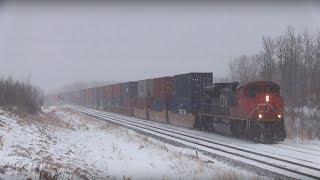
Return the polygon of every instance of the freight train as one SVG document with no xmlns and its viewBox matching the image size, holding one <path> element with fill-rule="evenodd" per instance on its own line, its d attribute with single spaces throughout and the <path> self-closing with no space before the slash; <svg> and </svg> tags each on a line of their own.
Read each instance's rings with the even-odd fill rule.
<svg viewBox="0 0 320 180">
<path fill-rule="evenodd" d="M 67 103 L 97 109 L 159 122 L 187 128 L 194 128 L 211 132 L 216 132 L 242 138 L 247 138 L 253 141 L 261 143 L 270 143 L 282 141 L 286 138 L 286 134 L 284 122 L 284 103 L 280 93 L 280 86 L 274 82 L 270 81 L 257 81 L 241 84 L 237 82 L 227 83 L 213 83 L 213 77 L 212 73 L 188 73 L 177 75 L 115 84 L 84 89 L 60 94 L 64 102 Z"/>
</svg>

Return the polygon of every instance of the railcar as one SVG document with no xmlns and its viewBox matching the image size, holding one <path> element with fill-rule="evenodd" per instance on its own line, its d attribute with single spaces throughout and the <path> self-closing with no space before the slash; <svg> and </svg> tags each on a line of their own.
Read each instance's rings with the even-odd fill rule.
<svg viewBox="0 0 320 180">
<path fill-rule="evenodd" d="M 246 137 L 257 142 L 264 143 L 270 143 L 278 141 L 283 141 L 286 137 L 284 122 L 284 103 L 283 99 L 280 95 L 280 89 L 279 85 L 271 81 L 256 81 L 241 85 L 237 82 L 231 83 L 215 83 L 214 85 L 206 87 L 204 91 L 206 92 L 208 98 L 200 101 L 202 105 L 199 111 L 199 117 L 196 126 L 207 131 L 214 131 L 232 135 L 238 137 Z"/>
</svg>

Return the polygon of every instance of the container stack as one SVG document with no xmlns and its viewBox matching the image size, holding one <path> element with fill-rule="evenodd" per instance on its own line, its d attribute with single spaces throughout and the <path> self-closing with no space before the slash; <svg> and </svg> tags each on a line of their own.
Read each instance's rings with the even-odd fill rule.
<svg viewBox="0 0 320 180">
<path fill-rule="evenodd" d="M 115 108 L 119 108 L 120 106 L 120 102 L 121 88 L 121 84 L 115 84 L 111 85 L 112 92 L 111 105 L 111 106 Z M 113 110 L 116 111 L 116 109 Z"/>
<path fill-rule="evenodd" d="M 173 77 L 168 76 L 166 77 L 162 77 L 153 79 L 153 96 L 150 109 L 149 116 L 150 114 L 150 119 L 155 121 L 162 122 L 167 122 L 168 120 L 168 112 L 170 109 L 172 97 Z"/>
<path fill-rule="evenodd" d="M 147 119 L 149 119 L 149 114 L 148 110 L 151 106 L 152 101 L 153 97 L 153 81 L 152 79 L 148 79 L 146 80 L 142 80 L 138 81 L 138 97 L 135 106 L 134 111 L 134 115 L 140 118 Z"/>
<path fill-rule="evenodd" d="M 186 127 L 193 127 L 195 121 L 196 115 L 199 111 L 201 107 L 200 104 L 201 100 L 207 98 L 204 92 L 204 88 L 213 84 L 213 78 L 212 73 L 189 73 L 171 76 L 162 77 L 137 81 L 133 81 L 85 89 L 78 92 L 64 93 L 67 101 L 87 107 L 97 109 L 104 110 L 121 114 L 133 116 L 144 119 L 148 119 L 155 121 Z"/>
<path fill-rule="evenodd" d="M 97 108 L 101 110 L 104 110 L 104 108 L 106 101 L 105 103 L 106 99 L 105 94 L 104 88 L 105 90 L 105 86 L 99 86 L 101 87 L 97 87 Z"/>
<path fill-rule="evenodd" d="M 206 96 L 203 90 L 206 86 L 212 85 L 213 81 L 213 73 L 186 73 L 188 74 L 174 75 L 174 89 L 171 110 L 169 114 L 170 123 L 174 125 L 188 127 L 193 127 L 195 121 L 195 117 L 197 113 L 201 108 L 199 100 L 204 99 Z"/>
</svg>

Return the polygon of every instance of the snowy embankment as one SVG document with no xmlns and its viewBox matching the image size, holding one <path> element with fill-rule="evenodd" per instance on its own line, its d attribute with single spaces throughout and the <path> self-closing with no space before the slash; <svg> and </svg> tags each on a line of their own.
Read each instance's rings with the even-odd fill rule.
<svg viewBox="0 0 320 180">
<path fill-rule="evenodd" d="M 169 145 L 136 132 L 83 115 L 69 109 L 50 108 L 46 110 L 38 116 L 20 117 L 4 111 L 0 111 L 0 177 L 7 177 L 12 176 L 25 178 L 28 177 L 36 178 L 40 177 L 77 178 L 89 179 L 102 178 L 135 179 L 143 179 L 147 178 L 158 179 L 185 178 L 191 179 L 195 178 L 232 179 L 263 178 L 256 175 L 228 165 L 222 162 L 217 161 L 200 153 L 196 157 L 196 153 L 192 150 L 182 148 Z"/>
<path fill-rule="evenodd" d="M 319 142 L 320 136 L 320 109 L 315 107 L 311 108 L 305 106 L 300 108 L 294 107 L 290 107 L 286 108 L 286 122 L 285 120 L 286 129 L 288 137 L 287 136 L 287 141 L 291 141 L 303 143 L 313 143 L 320 144 Z"/>
</svg>

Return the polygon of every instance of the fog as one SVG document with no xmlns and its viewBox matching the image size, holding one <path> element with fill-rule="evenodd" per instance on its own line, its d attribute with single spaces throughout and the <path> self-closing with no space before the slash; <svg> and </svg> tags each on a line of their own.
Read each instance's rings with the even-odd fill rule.
<svg viewBox="0 0 320 180">
<path fill-rule="evenodd" d="M 117 3 L 113 2 L 103 3 L 94 2 L 90 4 L 81 2 L 57 3 L 41 3 L 34 1 L 30 3 L 13 2 L 15 3 L 3 2 L 0 8 L 0 75 L 20 77 L 30 74 L 33 82 L 46 90 L 58 88 L 63 85 L 77 81 L 120 81 L 135 80 L 166 75 L 171 75 L 193 71 L 209 71 L 219 78 L 226 75 L 228 58 L 245 54 L 255 53 L 261 49 L 262 43 L 261 39 L 265 35 L 276 36 L 284 32 L 289 24 L 300 32 L 307 28 L 315 32 L 320 26 L 320 7 L 318 3 L 311 2 L 287 4 L 283 2 L 261 3 L 253 4 L 249 2 L 237 3 L 233 2 L 225 3 L 217 2 L 211 3 L 204 1 L 196 4 L 188 2 L 162 3 L 147 3 L 143 1 Z"/>
</svg>

